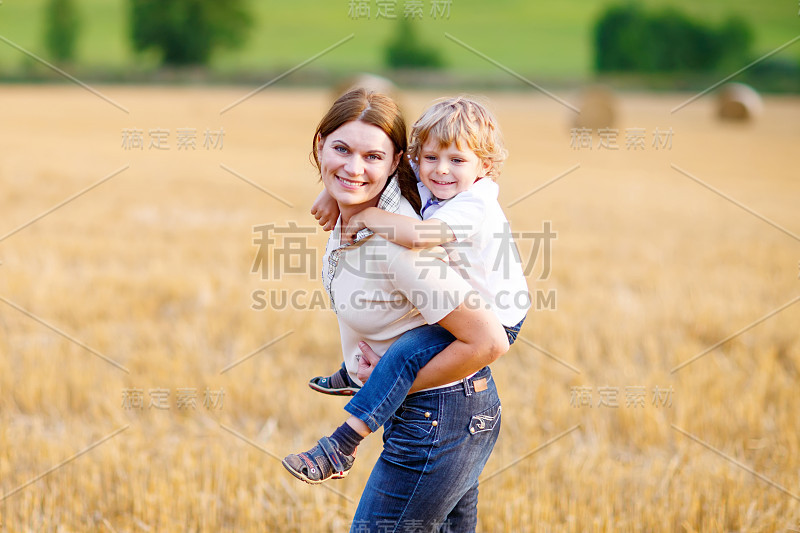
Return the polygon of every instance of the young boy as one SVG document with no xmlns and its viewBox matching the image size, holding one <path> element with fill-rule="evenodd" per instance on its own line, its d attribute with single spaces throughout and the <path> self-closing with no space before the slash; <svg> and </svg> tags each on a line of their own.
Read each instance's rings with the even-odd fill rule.
<svg viewBox="0 0 800 533">
<path fill-rule="evenodd" d="M 470 302 L 489 305 L 507 332 L 509 344 L 514 342 L 530 305 L 527 286 L 508 222 L 497 200 L 499 190 L 495 181 L 506 155 L 495 119 L 482 105 L 468 98 L 458 97 L 441 101 L 431 106 L 413 126 L 409 154 L 413 167 L 418 171 L 422 221 L 376 208 L 368 208 L 351 219 L 357 226 L 354 231 L 367 227 L 385 239 L 410 248 L 424 248 L 442 245 L 448 253 L 451 267 L 457 270 L 482 298 Z M 282 463 L 296 477 L 310 483 L 318 483 L 330 477 L 343 479 L 352 465 L 356 447 L 364 437 L 385 423 L 400 406 L 408 393 L 417 371 L 436 355 L 424 350 L 422 329 L 434 326 L 424 326 L 405 333 L 380 359 L 364 342 L 362 349 L 364 356 L 357 376 L 351 376 L 343 368 L 332 376 L 312 379 L 309 384 L 313 389 L 327 394 L 346 395 L 357 393 L 345 408 L 352 416 L 329 437 L 307 452 L 286 457 Z M 323 192 L 311 211 L 326 230 L 339 217 L 335 204 Z M 367 379 L 362 390 L 354 378 Z M 370 374 L 379 359 L 381 364 L 376 373 Z"/>
</svg>

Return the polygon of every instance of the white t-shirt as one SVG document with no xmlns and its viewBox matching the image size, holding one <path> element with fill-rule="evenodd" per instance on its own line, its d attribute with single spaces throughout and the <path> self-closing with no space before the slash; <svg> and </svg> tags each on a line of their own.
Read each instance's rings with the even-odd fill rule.
<svg viewBox="0 0 800 533">
<path fill-rule="evenodd" d="M 499 191 L 498 185 L 488 177 L 475 182 L 469 190 L 459 193 L 451 199 L 430 204 L 423 212 L 423 219 L 435 218 L 445 223 L 454 234 L 456 240 L 443 245 L 449 254 L 451 268 L 455 269 L 480 295 L 489 306 L 504 326 L 514 327 L 524 318 L 531 305 L 531 301 L 519 254 L 511 232 L 510 225 L 497 200 Z M 430 191 L 420 181 L 418 185 L 423 208 L 432 197 Z"/>
<path fill-rule="evenodd" d="M 358 358 L 362 355 L 357 343 L 364 339 L 380 357 L 406 331 L 425 324 L 435 324 L 472 296 L 474 301 L 475 290 L 447 264 L 447 253 L 441 246 L 423 250 L 411 250 L 386 240 L 366 229 L 359 232 L 353 244 L 340 245 L 341 217 L 330 236 L 323 259 L 323 280 L 339 322 L 344 362 L 351 379 L 360 384 L 357 378 Z M 382 196 L 378 207 L 408 216 L 418 217 L 409 203 L 400 194 L 393 179 Z M 385 201 L 387 196 L 392 196 L 393 200 Z"/>
</svg>

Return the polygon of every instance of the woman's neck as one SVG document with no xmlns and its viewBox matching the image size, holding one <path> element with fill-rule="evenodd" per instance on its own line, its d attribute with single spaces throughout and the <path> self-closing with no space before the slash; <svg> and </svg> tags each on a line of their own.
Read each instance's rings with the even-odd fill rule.
<svg viewBox="0 0 800 533">
<path fill-rule="evenodd" d="M 379 200 L 379 196 L 370 201 L 356 205 L 342 206 L 340 203 L 339 208 L 341 219 L 341 223 L 343 228 L 348 226 L 351 218 L 355 215 L 370 207 L 377 207 Z"/>
<path fill-rule="evenodd" d="M 341 220 L 340 233 L 340 243 L 347 242 L 352 242 L 355 236 L 355 231 L 353 231 L 349 228 L 352 217 L 370 207 L 377 207 L 379 201 L 380 195 L 370 201 L 356 205 L 343 206 L 339 203 L 339 208 Z"/>
</svg>

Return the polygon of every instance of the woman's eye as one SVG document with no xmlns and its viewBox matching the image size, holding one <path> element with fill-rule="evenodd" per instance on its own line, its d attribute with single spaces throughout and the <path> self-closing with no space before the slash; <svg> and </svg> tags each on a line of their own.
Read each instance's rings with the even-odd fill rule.
<svg viewBox="0 0 800 533">
<path fill-rule="evenodd" d="M 367 156 L 369 158 L 367 159 L 376 160 L 380 160 L 383 158 L 379 155 L 375 154 L 371 154 Z"/>
<path fill-rule="evenodd" d="M 334 146 L 333 149 L 338 152 L 341 153 L 347 153 L 347 149 L 345 147 L 341 146 Z"/>
</svg>

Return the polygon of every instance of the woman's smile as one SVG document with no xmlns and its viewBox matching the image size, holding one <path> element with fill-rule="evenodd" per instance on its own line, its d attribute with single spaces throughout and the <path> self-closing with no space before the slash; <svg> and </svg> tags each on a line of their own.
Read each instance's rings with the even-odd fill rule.
<svg viewBox="0 0 800 533">
<path fill-rule="evenodd" d="M 357 189 L 366 185 L 366 182 L 350 180 L 340 176 L 336 176 L 337 180 L 338 180 L 346 187 Z"/>
</svg>

